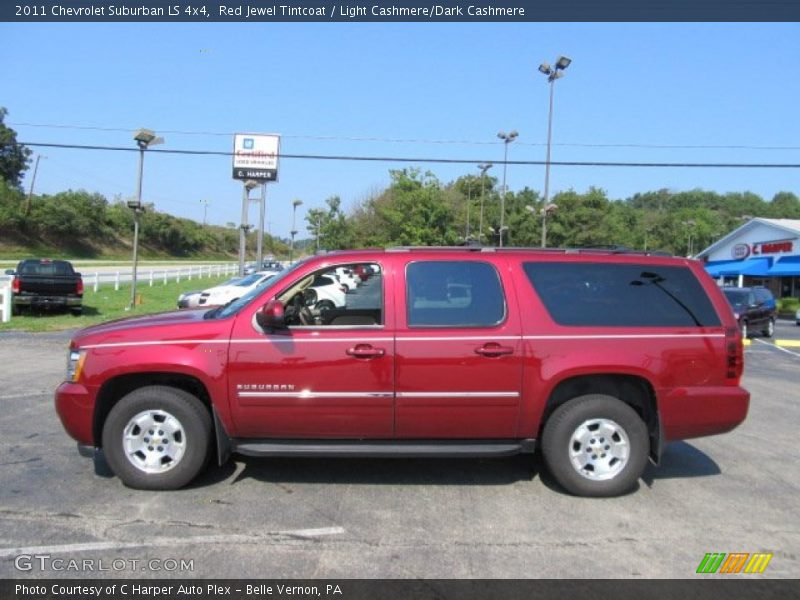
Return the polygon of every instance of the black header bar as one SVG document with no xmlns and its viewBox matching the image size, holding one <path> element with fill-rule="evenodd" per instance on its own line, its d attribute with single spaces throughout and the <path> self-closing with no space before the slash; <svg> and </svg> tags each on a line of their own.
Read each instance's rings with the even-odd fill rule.
<svg viewBox="0 0 800 600">
<path fill-rule="evenodd" d="M 12 0 L 0 3 L 0 21 L 11 22 L 449 22 L 661 22 L 682 21 L 705 22 L 765 22 L 800 21 L 800 0 L 395 0 L 278 0 L 270 1 L 248 0 L 212 1 L 196 0 Z"/>
</svg>

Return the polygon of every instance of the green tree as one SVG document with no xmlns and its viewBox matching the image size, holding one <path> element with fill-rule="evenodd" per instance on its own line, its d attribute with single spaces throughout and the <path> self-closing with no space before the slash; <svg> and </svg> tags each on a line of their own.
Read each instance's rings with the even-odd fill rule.
<svg viewBox="0 0 800 600">
<path fill-rule="evenodd" d="M 8 112 L 4 107 L 0 107 L 0 179 L 6 181 L 10 186 L 18 188 L 21 186 L 22 175 L 28 166 L 28 159 L 31 153 L 30 149 L 18 143 L 16 137 L 16 131 L 6 126 L 3 121 Z"/>
</svg>

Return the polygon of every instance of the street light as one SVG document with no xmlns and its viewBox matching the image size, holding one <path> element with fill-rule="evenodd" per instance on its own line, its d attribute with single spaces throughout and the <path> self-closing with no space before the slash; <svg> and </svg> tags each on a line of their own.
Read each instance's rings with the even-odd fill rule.
<svg viewBox="0 0 800 600">
<path fill-rule="evenodd" d="M 142 205 L 142 194 L 143 164 L 145 151 L 151 146 L 164 143 L 164 138 L 156 136 L 155 132 L 149 129 L 141 128 L 134 133 L 133 139 L 137 143 L 139 150 L 139 159 L 137 185 L 137 192 L 135 202 L 128 202 L 128 207 L 132 209 L 134 214 L 134 236 L 133 249 L 132 272 L 131 298 L 129 308 L 130 310 L 134 309 L 136 301 L 138 258 L 139 215 L 145 211 Z"/>
<path fill-rule="evenodd" d="M 290 252 L 290 262 L 293 262 L 295 237 L 297 233 L 296 226 L 296 213 L 297 207 L 303 204 L 302 200 L 296 199 L 292 201 L 293 210 L 292 221 L 291 239 Z"/>
<path fill-rule="evenodd" d="M 498 246 L 503 247 L 503 237 L 502 232 L 508 229 L 504 227 L 505 197 L 507 192 L 506 185 L 507 159 L 508 149 L 508 145 L 518 137 L 518 131 L 513 130 L 507 134 L 502 131 L 497 134 L 498 138 L 503 139 L 504 147 L 503 182 L 503 187 L 501 199 L 500 230 L 501 233 Z"/>
<path fill-rule="evenodd" d="M 481 192 L 480 211 L 479 234 L 479 241 L 482 242 L 483 236 L 484 204 L 485 186 L 485 175 L 488 170 L 493 167 L 493 163 L 482 163 L 476 166 L 481 172 Z"/>
<path fill-rule="evenodd" d="M 555 81 L 564 75 L 563 71 L 571 64 L 572 60 L 564 56 L 560 56 L 557 60 L 554 67 L 545 62 L 538 67 L 539 72 L 546 76 L 550 86 L 549 108 L 546 159 L 545 188 L 544 193 L 542 217 L 542 237 L 541 246 L 546 248 L 546 221 L 548 212 L 546 209 L 549 204 L 549 183 L 551 152 L 552 124 L 554 97 L 554 85 Z"/>
<path fill-rule="evenodd" d="M 542 248 L 546 247 L 546 221 L 547 216 L 552 215 L 559 207 L 553 203 L 549 203 L 537 210 L 536 208 L 530 205 L 526 205 L 524 208 L 534 216 L 538 213 L 542 215 L 542 220 L 543 234 L 542 238 L 545 242 L 542 244 Z"/>
</svg>

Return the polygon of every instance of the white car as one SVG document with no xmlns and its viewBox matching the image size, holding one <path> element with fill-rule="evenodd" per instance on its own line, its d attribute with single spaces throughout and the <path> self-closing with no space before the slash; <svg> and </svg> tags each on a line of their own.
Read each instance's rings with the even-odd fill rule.
<svg viewBox="0 0 800 600">
<path fill-rule="evenodd" d="M 183 292 L 179 297 L 177 303 L 177 308 L 181 309 L 186 308 L 197 308 L 200 304 L 200 300 L 203 290 L 198 290 L 192 291 Z M 232 278 L 219 286 L 227 286 L 232 285 L 240 280 L 239 276 Z"/>
<path fill-rule="evenodd" d="M 273 271 L 261 271 L 244 277 L 232 283 L 228 282 L 222 285 L 216 286 L 203 291 L 200 295 L 198 306 L 207 307 L 224 305 L 243 296 L 252 290 L 265 284 L 277 274 Z"/>
<path fill-rule="evenodd" d="M 338 279 L 338 281 L 346 287 L 348 291 L 356 289 L 361 282 L 360 279 L 350 269 L 342 267 L 337 267 L 334 272 Z"/>
<path fill-rule="evenodd" d="M 317 299 L 314 305 L 314 309 L 323 310 L 333 308 L 344 308 L 346 305 L 345 291 L 341 284 L 332 277 L 323 275 L 316 278 L 316 279 L 309 288 L 316 292 Z"/>
</svg>

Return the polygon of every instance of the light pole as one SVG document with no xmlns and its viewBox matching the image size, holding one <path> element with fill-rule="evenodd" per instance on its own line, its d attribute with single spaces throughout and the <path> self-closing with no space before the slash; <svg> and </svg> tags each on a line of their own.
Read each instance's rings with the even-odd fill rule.
<svg viewBox="0 0 800 600">
<path fill-rule="evenodd" d="M 563 56 L 559 56 L 553 68 L 546 62 L 541 64 L 538 69 L 542 74 L 546 76 L 550 86 L 548 125 L 546 159 L 545 185 L 542 215 L 542 239 L 541 246 L 546 248 L 546 221 L 548 212 L 547 208 L 549 204 L 549 183 L 551 152 L 552 125 L 554 98 L 554 85 L 555 81 L 564 76 L 563 72 L 572 62 L 570 58 Z"/>
<path fill-rule="evenodd" d="M 294 249 L 295 237 L 297 233 L 296 226 L 296 213 L 297 207 L 303 204 L 302 200 L 298 199 L 294 199 L 292 203 L 293 208 L 292 219 L 291 241 L 290 248 L 290 262 L 293 262 L 294 254 Z"/>
<path fill-rule="evenodd" d="M 203 227 L 206 227 L 207 221 L 207 209 L 210 202 L 209 200 L 205 199 L 201 199 L 200 202 L 204 206 Z"/>
<path fill-rule="evenodd" d="M 485 184 L 485 175 L 488 170 L 493 167 L 493 163 L 482 163 L 476 166 L 481 172 L 481 195 L 480 208 L 479 231 L 479 240 L 482 244 L 483 234 L 484 208 Z"/>
<path fill-rule="evenodd" d="M 467 180 L 468 190 L 468 194 L 466 210 L 466 223 L 465 242 L 469 242 L 470 238 L 470 215 L 471 193 L 471 181 Z"/>
<path fill-rule="evenodd" d="M 546 218 L 557 210 L 558 206 L 553 203 L 549 203 L 538 210 L 538 212 L 542 215 L 542 225 L 543 229 L 542 240 L 542 248 L 546 247 Z M 525 209 L 535 217 L 536 216 L 537 210 L 531 205 L 526 205 Z"/>
<path fill-rule="evenodd" d="M 137 273 L 138 267 L 138 252 L 139 220 L 140 214 L 144 212 L 142 204 L 142 194 L 143 164 L 145 152 L 149 146 L 164 143 L 164 138 L 156 136 L 155 132 L 149 129 L 141 128 L 135 132 L 134 137 L 139 149 L 139 157 L 136 200 L 127 204 L 133 210 L 134 216 L 134 233 L 131 290 L 131 297 L 129 310 L 133 310 L 136 304 Z"/>
<path fill-rule="evenodd" d="M 506 230 L 504 225 L 505 203 L 505 197 L 507 192 L 506 185 L 507 161 L 508 145 L 518 137 L 518 131 L 513 130 L 507 134 L 502 131 L 496 135 L 503 141 L 504 145 L 503 182 L 503 187 L 501 199 L 500 230 L 499 246 L 503 248 L 503 235 Z"/>
</svg>

